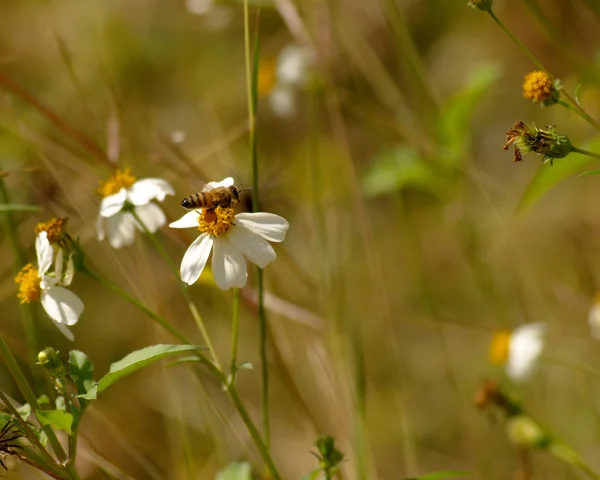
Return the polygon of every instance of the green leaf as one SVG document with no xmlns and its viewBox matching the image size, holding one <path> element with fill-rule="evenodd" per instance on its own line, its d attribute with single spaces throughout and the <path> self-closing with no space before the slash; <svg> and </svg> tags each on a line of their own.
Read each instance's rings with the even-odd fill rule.
<svg viewBox="0 0 600 480">
<path fill-rule="evenodd" d="M 50 426 L 55 429 L 65 430 L 68 434 L 71 434 L 71 427 L 73 423 L 73 416 L 69 413 L 62 410 L 37 410 L 36 415 L 41 424 L 44 425 Z"/>
<path fill-rule="evenodd" d="M 217 473 L 216 480 L 252 480 L 252 470 L 250 464 L 243 462 L 237 462 L 231 464 L 224 469 Z"/>
<path fill-rule="evenodd" d="M 588 176 L 600 174 L 600 169 L 594 169 L 596 170 L 592 170 L 584 172 L 579 175 L 579 178 L 582 178 Z"/>
<path fill-rule="evenodd" d="M 39 206 L 35 205 L 17 204 L 10 203 L 12 204 L 0 204 L 0 213 L 9 212 L 16 212 L 20 211 L 29 212 L 38 212 L 42 210 Z"/>
<path fill-rule="evenodd" d="M 73 349 L 69 354 L 68 366 L 69 370 L 69 375 L 76 386 L 79 395 L 85 395 L 93 389 L 96 383 L 94 380 L 94 366 L 85 353 Z M 82 408 L 87 407 L 86 402 L 82 402 Z M 84 398 L 90 400 L 91 398 Z M 79 397 L 83 399 L 84 397 Z"/>
<path fill-rule="evenodd" d="M 379 152 L 374 158 L 372 166 L 363 179 L 363 189 L 366 196 L 371 197 L 383 194 L 399 191 L 407 187 L 420 187 L 428 190 L 433 187 L 435 173 L 428 164 L 417 151 L 407 147 L 401 146 Z"/>
<path fill-rule="evenodd" d="M 31 407 L 28 403 L 21 406 L 16 409 L 19 414 L 23 420 L 27 420 L 27 418 L 31 415 L 32 411 Z"/>
<path fill-rule="evenodd" d="M 522 212 L 532 205 L 534 202 L 564 179 L 584 170 L 594 163 L 599 161 L 595 158 L 577 153 L 571 153 L 567 157 L 560 159 L 555 159 L 552 166 L 546 164 L 541 166 L 532 180 L 529 184 L 517 207 L 517 212 Z M 595 140 L 588 148 L 594 152 L 600 150 L 600 138 Z"/>
<path fill-rule="evenodd" d="M 317 469 L 310 473 L 301 477 L 301 480 L 317 480 L 319 476 L 322 471 L 319 467 L 318 469 Z"/>
<path fill-rule="evenodd" d="M 97 391 L 100 393 L 119 380 L 128 375 L 151 363 L 168 356 L 184 352 L 203 350 L 208 348 L 199 346 L 187 345 L 168 345 L 160 344 L 158 345 L 150 346 L 134 352 L 128 355 L 121 360 L 112 364 L 109 371 L 98 383 Z"/>
<path fill-rule="evenodd" d="M 176 360 L 167 364 L 167 368 L 168 368 L 184 363 L 204 363 L 204 361 L 196 356 L 187 356 Z"/>
<path fill-rule="evenodd" d="M 422 476 L 412 478 L 406 480 L 437 480 L 449 478 L 453 477 L 457 477 L 472 476 L 474 473 L 467 471 L 454 471 L 450 470 L 448 471 L 444 471 L 436 472 Z"/>
<path fill-rule="evenodd" d="M 236 368 L 240 369 L 253 370 L 253 365 L 249 362 L 245 362 L 241 364 Z"/>
<path fill-rule="evenodd" d="M 500 76 L 500 68 L 494 63 L 476 67 L 470 72 L 465 87 L 451 98 L 443 107 L 437 125 L 437 135 L 443 149 L 440 160 L 445 164 L 455 166 L 460 164 L 466 156 L 466 152 L 470 143 L 470 123 L 472 115 L 483 96 L 487 93 Z"/>
</svg>

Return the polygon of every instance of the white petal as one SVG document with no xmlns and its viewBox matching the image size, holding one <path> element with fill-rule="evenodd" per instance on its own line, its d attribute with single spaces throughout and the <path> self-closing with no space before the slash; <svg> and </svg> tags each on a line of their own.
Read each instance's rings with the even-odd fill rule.
<svg viewBox="0 0 600 480">
<path fill-rule="evenodd" d="M 241 253 L 232 246 L 227 236 L 216 237 L 214 244 L 214 249 L 212 263 L 212 268 L 214 280 L 221 289 L 226 290 L 233 287 L 241 288 L 246 284 L 247 278 L 247 270 L 245 261 Z"/>
<path fill-rule="evenodd" d="M 156 199 L 161 202 L 165 199 L 166 195 L 174 195 L 174 189 L 167 181 L 157 178 L 150 178 L 137 181 L 127 191 L 129 201 L 136 206 L 148 204 L 151 200 Z"/>
<path fill-rule="evenodd" d="M 301 84 L 305 82 L 306 78 L 307 69 L 314 60 L 314 55 L 310 48 L 292 44 L 285 47 L 280 53 L 277 58 L 276 73 L 278 83 L 293 85 Z"/>
<path fill-rule="evenodd" d="M 193 14 L 200 15 L 204 15 L 208 13 L 213 7 L 213 0 L 186 0 L 186 6 L 188 11 Z"/>
<path fill-rule="evenodd" d="M 241 223 L 232 228 L 228 233 L 228 238 L 235 249 L 239 251 L 244 255 L 253 263 L 261 268 L 265 268 L 270 263 L 276 259 L 276 254 L 272 246 L 260 235 L 251 231 Z"/>
<path fill-rule="evenodd" d="M 96 222 L 97 236 L 98 241 L 103 241 L 105 237 L 104 222 L 104 217 L 101 216 L 103 215 L 98 214 Z"/>
<path fill-rule="evenodd" d="M 48 315 L 55 321 L 64 325 L 74 325 L 79 319 L 84 309 L 83 303 L 79 297 L 67 289 L 62 287 L 53 287 L 42 291 L 41 302 L 43 307 Z"/>
<path fill-rule="evenodd" d="M 262 212 L 255 213 L 243 213 L 236 215 L 235 222 L 242 224 L 252 231 L 260 235 L 271 242 L 282 242 L 285 238 L 287 231 L 289 227 L 289 223 L 282 217 L 274 214 Z"/>
<path fill-rule="evenodd" d="M 154 203 L 148 203 L 148 204 L 136 207 L 135 208 L 135 212 L 148 230 L 152 233 L 156 232 L 160 228 L 166 224 L 166 216 L 160 207 Z M 136 220 L 136 225 L 142 232 L 144 230 Z"/>
<path fill-rule="evenodd" d="M 200 215 L 197 211 L 193 210 L 183 215 L 180 219 L 169 224 L 169 227 L 174 228 L 187 228 L 198 227 L 198 220 Z"/>
<path fill-rule="evenodd" d="M 268 98 L 269 103 L 275 115 L 281 118 L 290 118 L 297 112 L 296 98 L 296 94 L 292 87 L 284 85 L 277 85 L 271 92 Z"/>
<path fill-rule="evenodd" d="M 68 286 L 72 283 L 72 279 L 73 279 L 75 271 L 73 259 L 74 254 L 72 252 L 69 256 L 67 264 L 67 268 L 64 277 L 62 281 L 63 286 Z"/>
<path fill-rule="evenodd" d="M 42 290 L 52 288 L 56 286 L 58 282 L 57 278 L 53 276 L 43 275 L 42 276 L 40 282 L 40 286 Z"/>
<path fill-rule="evenodd" d="M 542 352 L 544 345 L 544 340 L 547 324 L 543 323 L 532 323 L 523 325 L 514 330 L 511 336 L 509 347 L 509 352 L 506 367 L 509 377 L 516 381 L 526 379 L 532 372 L 535 366 L 536 361 Z"/>
<path fill-rule="evenodd" d="M 121 190 L 117 193 L 103 198 L 100 204 L 100 214 L 104 217 L 110 217 L 116 214 L 122 210 L 124 204 L 127 199 L 127 193 L 125 188 L 121 188 Z"/>
<path fill-rule="evenodd" d="M 64 325 L 59 323 L 52 319 L 52 321 L 54 324 L 64 336 L 68 339 L 72 341 L 74 341 L 74 335 L 69 328 Z"/>
<path fill-rule="evenodd" d="M 600 305 L 597 303 L 595 303 L 590 310 L 588 320 L 591 332 L 592 337 L 600 341 Z"/>
<path fill-rule="evenodd" d="M 205 266 L 213 245 L 213 237 L 205 233 L 197 238 L 190 246 L 183 257 L 180 268 L 180 274 L 182 281 L 190 285 L 196 282 L 203 270 Z"/>
<path fill-rule="evenodd" d="M 61 248 L 57 248 L 56 256 L 55 258 L 54 271 L 55 277 L 59 282 L 62 277 L 64 260 L 63 254 L 63 250 Z"/>
<path fill-rule="evenodd" d="M 133 244 L 135 237 L 135 220 L 132 214 L 128 212 L 123 212 L 107 219 L 107 232 L 108 240 L 111 246 L 116 249 L 122 248 L 124 246 L 129 246 Z"/>
<path fill-rule="evenodd" d="M 44 275 L 48 270 L 52 263 L 54 251 L 47 237 L 47 231 L 42 231 L 37 237 L 35 242 L 35 246 L 38 266 L 38 270 L 40 277 Z"/>
<path fill-rule="evenodd" d="M 228 177 L 223 180 L 219 182 L 210 182 L 206 184 L 202 191 L 206 191 L 218 187 L 228 187 L 232 185 L 234 185 L 234 181 L 233 177 Z"/>
</svg>

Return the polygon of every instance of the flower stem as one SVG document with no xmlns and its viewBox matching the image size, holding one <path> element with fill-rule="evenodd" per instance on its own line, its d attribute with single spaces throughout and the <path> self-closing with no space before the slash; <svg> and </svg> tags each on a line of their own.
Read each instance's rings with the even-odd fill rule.
<svg viewBox="0 0 600 480">
<path fill-rule="evenodd" d="M 569 99 L 569 102 L 559 99 L 557 103 L 571 111 L 582 118 L 597 130 L 600 131 L 600 124 L 595 120 L 578 104 L 576 100 L 571 97 L 564 89 L 560 91 L 562 95 Z"/>
<path fill-rule="evenodd" d="M 37 356 L 38 350 L 37 340 L 35 331 L 35 320 L 32 305 L 24 304 L 20 309 L 29 357 L 30 362 L 35 362 Z M 5 231 L 13 251 L 15 260 L 14 270 L 15 275 L 26 262 L 17 237 L 17 230 L 12 212 L 8 209 L 3 215 Z M 10 203 L 10 197 L 4 181 L 0 176 L 0 203 L 6 204 Z"/>
<path fill-rule="evenodd" d="M 578 153 L 584 155 L 585 155 L 598 159 L 600 159 L 600 154 L 599 154 L 582 149 L 572 146 L 572 152 Z"/>
<path fill-rule="evenodd" d="M 213 362 L 221 369 L 220 363 L 209 335 L 204 322 L 195 303 L 192 298 L 189 291 L 189 286 L 183 282 L 178 282 L 185 298 L 190 311 L 207 347 L 209 348 Z M 170 269 L 178 279 L 180 279 L 177 267 L 162 244 L 148 228 L 133 209 L 132 214 L 150 240 L 154 247 Z"/>
<path fill-rule="evenodd" d="M 238 287 L 233 290 L 233 304 L 232 327 L 231 352 L 230 359 L 230 382 L 234 382 L 235 377 L 237 370 L 237 354 L 239 334 L 240 301 L 240 292 Z"/>
<path fill-rule="evenodd" d="M 192 343 L 177 329 L 156 313 L 138 300 L 123 290 L 122 288 L 108 280 L 92 272 L 86 267 L 84 266 L 82 271 L 94 280 L 102 284 L 139 309 L 151 318 L 161 326 L 182 342 L 188 344 Z"/>
</svg>

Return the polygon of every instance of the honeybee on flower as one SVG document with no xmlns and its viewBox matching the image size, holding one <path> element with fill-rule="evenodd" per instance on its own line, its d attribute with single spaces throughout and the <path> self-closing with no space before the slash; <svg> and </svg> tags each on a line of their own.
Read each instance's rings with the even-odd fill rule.
<svg viewBox="0 0 600 480">
<path fill-rule="evenodd" d="M 190 211 L 178 220 L 170 224 L 170 228 L 197 228 L 200 234 L 187 250 L 182 260 L 180 270 L 181 280 L 191 285 L 196 282 L 200 276 L 212 251 L 212 271 L 216 284 L 222 289 L 243 287 L 247 280 L 247 269 L 244 257 L 262 269 L 277 258 L 275 251 L 269 242 L 282 242 L 285 238 L 289 225 L 284 218 L 274 214 L 261 212 L 253 213 L 242 213 L 235 215 L 233 207 L 229 205 L 218 205 L 213 208 L 203 208 Z M 224 188 L 229 189 L 235 185 L 233 178 L 229 177 L 222 181 L 208 183 L 202 193 L 212 190 Z"/>
</svg>

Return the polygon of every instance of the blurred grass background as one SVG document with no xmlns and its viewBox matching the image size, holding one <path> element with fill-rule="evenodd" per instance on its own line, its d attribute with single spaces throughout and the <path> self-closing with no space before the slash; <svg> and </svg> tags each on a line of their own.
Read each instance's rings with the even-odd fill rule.
<svg viewBox="0 0 600 480">
<path fill-rule="evenodd" d="M 550 324 L 549 344 L 539 374 L 517 391 L 532 413 L 600 469 L 600 413 L 598 379 L 572 365 L 586 365 L 593 371 L 600 356 L 587 328 L 587 314 L 598 285 L 600 223 L 597 178 L 569 178 L 517 215 L 517 206 L 541 165 L 535 156 L 513 166 L 511 153 L 502 151 L 506 131 L 516 120 L 554 126 L 576 145 L 588 145 L 596 136 L 586 123 L 559 107 L 540 109 L 521 98 L 522 77 L 534 67 L 486 14 L 466 7 L 465 1 L 417 0 L 265 2 L 259 20 L 261 66 L 269 65 L 290 42 L 307 46 L 317 53 L 310 82 L 296 91 L 298 109 L 290 118 L 277 118 L 264 97 L 259 102 L 260 209 L 285 216 L 291 225 L 286 242 L 276 246 L 279 259 L 265 271 L 267 291 L 290 304 L 269 314 L 273 453 L 284 478 L 298 478 L 316 467 L 311 447 L 318 433 L 332 433 L 347 457 L 343 464 L 344 478 L 360 478 L 359 450 L 366 451 L 363 478 L 398 479 L 441 469 L 466 469 L 483 479 L 510 479 L 519 461 L 500 424 L 474 410 L 472 397 L 482 377 L 503 375 L 488 364 L 487 350 L 493 330 L 541 320 Z M 162 205 L 171 220 L 181 215 L 180 199 L 199 189 L 199 182 L 231 176 L 250 184 L 242 3 L 220 2 L 204 15 L 193 14 L 183 1 L 4 0 L 0 6 L 0 164 L 12 202 L 41 205 L 43 212 L 16 214 L 18 240 L 33 261 L 33 227 L 50 216 L 69 216 L 71 232 L 80 238 L 91 265 L 160 312 L 196 341 L 201 342 L 174 278 L 141 235 L 133 248 L 115 251 L 95 238 L 98 181 L 109 177 L 112 165 L 130 166 L 137 176 L 169 179 L 178 193 Z M 116 468 L 114 478 L 210 478 L 232 459 L 248 459 L 262 470 L 247 433 L 218 384 L 209 375 L 201 382 L 184 367 L 151 367 L 120 384 L 95 403 L 84 422 L 79 466 L 83 478 L 109 478 L 99 467 Z M 600 116 L 599 67 L 600 13 L 597 1 L 496 1 L 495 12 L 569 90 L 582 82 L 581 100 L 593 118 Z M 39 310 L 35 321 L 39 347 L 83 350 L 93 360 L 99 376 L 127 352 L 154 343 L 173 341 L 135 309 L 81 275 L 72 288 L 87 304 L 71 345 Z M 3 230 L 0 245 L 0 290 L 2 333 L 25 365 L 29 362 L 13 277 L 16 259 Z M 256 419 L 259 415 L 258 328 L 251 275 L 242 317 L 239 360 L 252 362 L 256 369 L 239 373 L 240 391 Z M 216 290 L 207 279 L 191 289 L 222 358 L 228 356 L 232 293 Z M 576 474 L 542 453 L 534 458 L 535 478 L 570 479 Z M 164 229 L 158 235 L 177 263 L 194 234 Z M 0 371 L 1 387 L 18 398 L 18 392 L 5 368 Z M 356 391 L 364 392 L 364 431 L 362 423 Z M 8 477 L 31 478 L 25 465 Z M 186 134 L 183 142 L 173 142 L 174 131 Z"/>
</svg>

